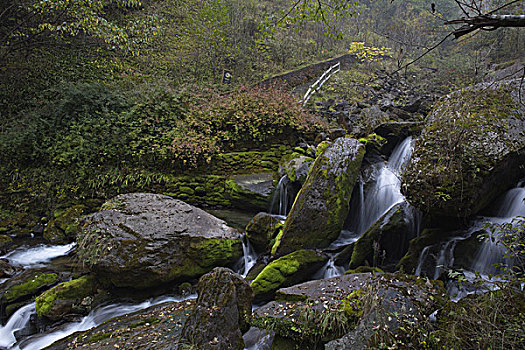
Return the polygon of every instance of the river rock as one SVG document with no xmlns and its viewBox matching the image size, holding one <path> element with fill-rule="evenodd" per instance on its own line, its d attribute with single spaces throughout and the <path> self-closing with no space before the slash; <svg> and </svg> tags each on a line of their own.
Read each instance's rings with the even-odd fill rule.
<svg viewBox="0 0 525 350">
<path fill-rule="evenodd" d="M 52 321 L 58 321 L 67 315 L 72 313 L 79 314 L 86 314 L 90 311 L 92 304 L 92 296 L 96 293 L 98 285 L 94 276 L 86 275 L 66 282 L 63 282 L 44 292 L 36 298 L 36 311 L 38 316 L 47 318 Z"/>
<path fill-rule="evenodd" d="M 410 240 L 415 237 L 416 233 L 411 224 L 411 209 L 407 203 L 399 203 L 394 206 L 371 226 L 355 243 L 349 266 L 349 269 L 355 269 L 361 265 L 387 267 L 393 267 L 407 252 Z"/>
<path fill-rule="evenodd" d="M 200 278 L 198 285 L 198 297 L 192 313 L 186 322 L 182 331 L 181 343 L 190 345 L 203 350 L 240 350 L 244 349 L 243 333 L 249 329 L 248 319 L 251 314 L 251 304 L 253 296 L 253 292 L 248 284 L 241 276 L 226 268 L 217 268 Z"/>
<path fill-rule="evenodd" d="M 489 204 L 499 195 L 512 186 L 525 174 L 525 107 L 519 100 L 519 90 L 525 96 L 525 87 L 519 79 L 488 84 L 484 83 L 449 94 L 436 104 L 429 117 L 420 138 L 416 142 L 414 153 L 403 175 L 403 189 L 408 201 L 414 205 L 435 215 L 462 217 L 474 215 Z"/>
<path fill-rule="evenodd" d="M 55 211 L 53 219 L 50 220 L 44 229 L 43 236 L 46 241 L 57 244 L 58 243 L 64 243 L 74 241 L 76 237 L 80 216 L 85 215 L 86 207 L 83 205 L 76 205 L 69 208 Z"/>
<path fill-rule="evenodd" d="M 249 222 L 245 229 L 246 235 L 257 252 L 264 252 L 269 250 L 270 243 L 277 235 L 282 228 L 283 224 L 283 217 L 278 215 L 274 215 L 262 212 L 260 212 Z"/>
<path fill-rule="evenodd" d="M 20 307 L 28 303 L 28 301 L 37 295 L 50 288 L 60 281 L 60 276 L 56 273 L 45 270 L 27 270 L 22 273 L 12 278 L 2 285 L 2 289 L 0 291 L 0 307 L 3 312 L 0 318 L 8 317 Z"/>
<path fill-rule="evenodd" d="M 227 226 L 225 222 L 198 208 L 164 195 L 141 193 L 119 195 L 105 204 L 100 212 L 84 217 L 82 230 L 77 238 L 79 256 L 85 263 L 89 264 L 99 280 L 103 283 L 118 287 L 147 288 L 174 281 L 182 281 L 197 278 L 210 271 L 215 267 L 233 264 L 242 256 L 242 243 L 239 233 L 234 229 Z"/>
<path fill-rule="evenodd" d="M 16 273 L 17 269 L 13 266 L 9 264 L 8 260 L 3 258 L 1 259 L 0 260 L 0 278 L 7 278 L 12 276 Z"/>
<path fill-rule="evenodd" d="M 316 348 L 325 342 L 328 349 L 364 349 L 375 334 L 383 329 L 394 332 L 401 322 L 418 322 L 426 318 L 434 311 L 443 304 L 446 298 L 446 293 L 440 282 L 433 282 L 413 276 L 386 274 L 355 273 L 337 277 L 307 282 L 278 290 L 277 299 L 255 310 L 251 323 L 256 327 L 272 330 L 276 333 L 276 340 L 283 339 L 287 340 L 287 348 L 292 349 L 301 343 L 301 348 Z M 371 343 L 371 348 L 378 348 Z"/>
<path fill-rule="evenodd" d="M 270 262 L 257 276 L 252 282 L 251 286 L 254 292 L 254 297 L 256 301 L 271 299 L 274 295 L 275 291 L 280 288 L 289 286 L 306 281 L 312 277 L 329 259 L 326 255 L 316 251 L 310 250 L 299 250 Z"/>
<path fill-rule="evenodd" d="M 286 220 L 283 232 L 277 252 L 282 255 L 298 249 L 319 248 L 328 246 L 340 233 L 345 219 L 349 211 L 349 204 L 353 188 L 358 176 L 359 169 L 365 152 L 365 147 L 355 139 L 347 138 L 339 138 L 325 149 L 317 158 L 311 168 L 306 181 L 298 195 Z"/>
</svg>

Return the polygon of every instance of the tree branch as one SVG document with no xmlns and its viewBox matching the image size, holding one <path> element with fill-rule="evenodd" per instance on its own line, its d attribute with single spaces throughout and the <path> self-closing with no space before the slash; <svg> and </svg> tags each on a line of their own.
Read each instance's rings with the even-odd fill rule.
<svg viewBox="0 0 525 350">
<path fill-rule="evenodd" d="M 478 29 L 493 30 L 502 27 L 525 27 L 525 15 L 484 15 L 470 18 L 464 18 L 445 22 L 446 25 L 455 24 L 465 24 L 452 32 L 452 33 L 456 39 Z"/>
</svg>

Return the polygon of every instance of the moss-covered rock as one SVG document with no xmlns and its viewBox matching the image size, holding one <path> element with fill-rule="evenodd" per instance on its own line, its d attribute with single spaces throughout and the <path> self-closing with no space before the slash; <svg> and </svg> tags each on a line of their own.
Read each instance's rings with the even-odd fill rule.
<svg viewBox="0 0 525 350">
<path fill-rule="evenodd" d="M 416 234 L 411 228 L 410 222 L 407 216 L 408 205 L 405 203 L 401 203 L 394 206 L 371 226 L 358 240 L 355 244 L 349 265 L 349 269 L 355 269 L 362 265 L 387 267 L 395 265 L 406 254 L 410 241 Z"/>
<path fill-rule="evenodd" d="M 31 299 L 36 294 L 50 287 L 58 282 L 58 275 L 55 273 L 38 272 L 32 271 L 27 271 L 27 272 L 18 277 L 14 281 L 10 281 L 4 290 L 0 299 L 0 302 L 5 305 L 14 303 L 18 301 Z"/>
<path fill-rule="evenodd" d="M 84 205 L 76 205 L 64 210 L 56 210 L 52 219 L 50 220 L 45 228 L 43 237 L 49 242 L 54 243 L 62 243 L 74 241 L 78 230 L 79 220 L 80 217 L 85 214 L 86 208 Z"/>
<path fill-rule="evenodd" d="M 285 158 L 281 163 L 279 170 L 279 174 L 282 176 L 286 175 L 291 182 L 296 182 L 302 185 L 305 181 L 307 177 L 309 169 L 314 162 L 314 158 L 301 154 L 293 152 L 290 156 Z"/>
<path fill-rule="evenodd" d="M 5 252 L 6 252 L 13 242 L 13 240 L 10 236 L 4 235 L 0 235 L 0 253 Z"/>
<path fill-rule="evenodd" d="M 57 321 L 61 319 L 66 315 L 70 313 L 87 313 L 89 309 L 81 306 L 82 300 L 96 293 L 98 283 L 92 275 L 87 275 L 70 281 L 61 283 L 39 295 L 36 299 L 36 311 L 38 316 L 47 318 L 53 321 Z"/>
<path fill-rule="evenodd" d="M 117 287 L 148 288 L 174 281 L 183 281 L 197 278 L 218 266 L 225 266 L 233 264 L 242 256 L 242 244 L 239 232 L 227 226 L 225 222 L 216 218 L 202 210 L 167 196 L 137 193 L 118 196 L 104 207 L 112 207 L 110 203 L 117 203 L 114 209 L 107 209 L 85 217 L 82 230 L 77 239 L 79 257 L 90 266 L 101 282 Z"/>
<path fill-rule="evenodd" d="M 518 79 L 496 83 L 483 84 L 457 91 L 443 98 L 434 108 L 420 137 L 416 142 L 414 153 L 403 175 L 403 189 L 409 202 L 421 209 L 436 215 L 463 217 L 474 215 L 491 202 L 525 175 L 525 106 L 519 102 L 519 96 L 525 94 L 525 88 Z"/>
<path fill-rule="evenodd" d="M 280 244 L 277 250 L 277 254 L 285 254 L 301 248 L 320 248 L 328 246 L 340 233 L 349 210 L 351 196 L 354 185 L 357 180 L 358 174 L 365 151 L 364 146 L 355 139 L 347 138 L 339 138 L 324 151 L 315 161 L 311 168 L 306 181 L 298 195 L 286 220 Z"/>
<path fill-rule="evenodd" d="M 0 233 L 8 233 L 17 237 L 26 237 L 30 236 L 40 229 L 40 221 L 39 217 L 27 212 L 19 212 L 6 216 L 4 219 L 0 220 Z"/>
<path fill-rule="evenodd" d="M 272 298 L 276 290 L 280 288 L 290 286 L 294 284 L 302 282 L 308 279 L 327 262 L 328 258 L 327 256 L 318 252 L 310 250 L 299 250 L 271 262 L 266 266 L 252 282 L 251 286 L 254 292 L 254 299 L 261 300 Z"/>
<path fill-rule="evenodd" d="M 270 242 L 276 237 L 283 225 L 283 220 L 281 216 L 268 214 L 268 213 L 261 212 L 256 215 L 248 224 L 245 229 L 246 235 L 257 252 L 265 252 L 271 250 Z"/>
</svg>

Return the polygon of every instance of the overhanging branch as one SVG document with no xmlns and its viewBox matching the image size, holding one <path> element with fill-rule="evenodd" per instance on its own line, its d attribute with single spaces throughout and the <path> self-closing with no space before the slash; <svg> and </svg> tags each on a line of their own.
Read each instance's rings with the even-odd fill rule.
<svg viewBox="0 0 525 350">
<path fill-rule="evenodd" d="M 465 24 L 452 32 L 456 39 L 478 29 L 493 30 L 502 27 L 525 27 L 525 15 L 484 15 L 468 18 L 464 18 L 445 22 L 446 25 L 457 24 Z"/>
</svg>

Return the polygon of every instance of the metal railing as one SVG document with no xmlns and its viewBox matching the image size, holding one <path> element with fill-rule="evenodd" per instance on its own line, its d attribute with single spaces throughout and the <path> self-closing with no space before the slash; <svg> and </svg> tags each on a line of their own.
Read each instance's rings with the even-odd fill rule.
<svg viewBox="0 0 525 350">
<path fill-rule="evenodd" d="M 304 96 L 302 100 L 303 106 L 305 106 L 308 101 L 314 93 L 316 93 L 329 78 L 336 73 L 340 71 L 341 64 L 338 62 L 323 73 L 319 79 L 313 84 L 310 87 Z"/>
</svg>

